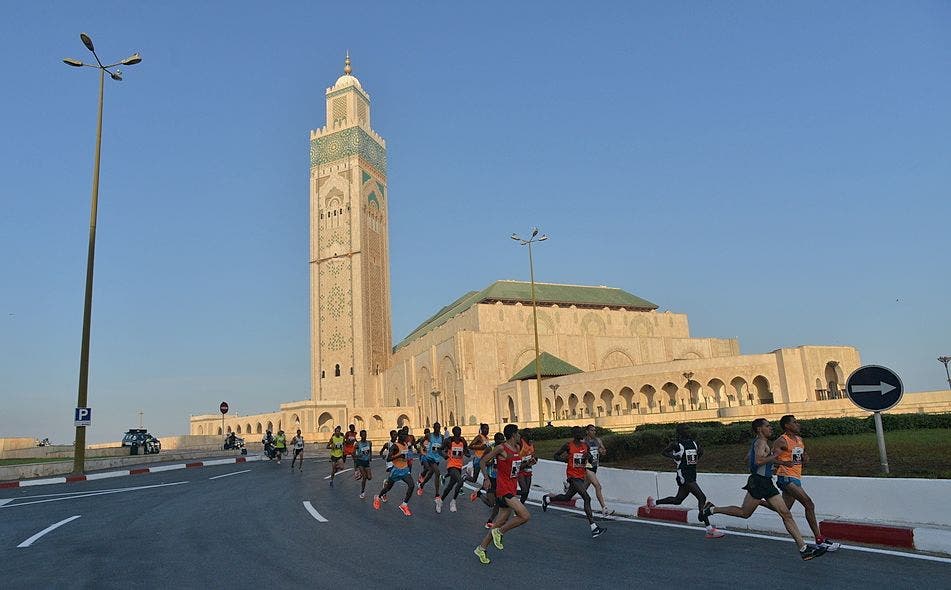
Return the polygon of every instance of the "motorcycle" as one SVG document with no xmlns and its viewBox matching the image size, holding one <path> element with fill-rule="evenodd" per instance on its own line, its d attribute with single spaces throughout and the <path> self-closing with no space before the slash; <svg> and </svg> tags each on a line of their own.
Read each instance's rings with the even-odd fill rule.
<svg viewBox="0 0 951 590">
<path fill-rule="evenodd" d="M 224 450 L 239 449 L 244 449 L 245 443 L 243 438 L 237 437 L 232 434 L 232 435 L 226 438 L 223 447 Z"/>
<path fill-rule="evenodd" d="M 276 458 L 277 454 L 276 449 L 272 441 L 267 441 L 263 443 L 264 453 L 266 457 L 270 460 Z"/>
</svg>

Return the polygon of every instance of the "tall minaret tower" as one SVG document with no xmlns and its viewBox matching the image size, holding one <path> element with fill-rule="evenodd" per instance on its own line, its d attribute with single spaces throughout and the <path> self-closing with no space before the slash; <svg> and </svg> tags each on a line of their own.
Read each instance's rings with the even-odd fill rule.
<svg viewBox="0 0 951 590">
<path fill-rule="evenodd" d="M 382 405 L 382 390 L 379 383 L 388 364 L 392 344 L 388 252 L 388 194 L 386 186 L 386 142 L 370 127 L 370 98 L 352 72 L 348 53 L 343 74 L 326 92 L 326 127 L 311 132 L 310 212 L 311 237 L 310 246 L 312 377 L 312 397 L 313 401 L 344 402 L 349 408 Z"/>
</svg>

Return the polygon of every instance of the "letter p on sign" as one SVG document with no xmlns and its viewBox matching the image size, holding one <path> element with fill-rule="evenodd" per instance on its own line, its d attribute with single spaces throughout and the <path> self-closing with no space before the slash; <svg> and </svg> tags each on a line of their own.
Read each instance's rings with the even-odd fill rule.
<svg viewBox="0 0 951 590">
<path fill-rule="evenodd" d="M 81 426 L 86 426 L 90 425 L 91 421 L 91 408 L 76 408 L 75 411 L 74 421 L 74 425 L 78 427 Z"/>
</svg>

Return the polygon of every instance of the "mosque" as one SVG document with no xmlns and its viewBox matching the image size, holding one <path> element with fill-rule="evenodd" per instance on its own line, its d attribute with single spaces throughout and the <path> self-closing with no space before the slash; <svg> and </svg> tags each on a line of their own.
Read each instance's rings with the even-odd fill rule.
<svg viewBox="0 0 951 590">
<path fill-rule="evenodd" d="M 802 417 L 860 415 L 841 390 L 848 374 L 861 365 L 858 350 L 847 346 L 801 346 L 757 354 L 741 354 L 737 339 L 691 337 L 686 314 L 657 311 L 659 306 L 617 287 L 536 283 L 537 327 L 540 355 L 536 369 L 535 328 L 530 283 L 501 280 L 462 295 L 422 323 L 402 341 L 392 345 L 386 141 L 371 128 L 371 97 L 352 73 L 349 55 L 343 73 L 326 92 L 326 125 L 310 133 L 310 258 L 311 396 L 308 400 L 283 403 L 277 411 L 243 416 L 200 415 L 190 417 L 190 434 L 259 434 L 268 429 L 300 429 L 305 433 L 325 433 L 352 423 L 378 440 L 399 424 L 420 430 L 438 420 L 445 426 L 462 425 L 468 433 L 479 423 L 566 424 L 589 422 L 621 430 L 650 422 L 737 420 L 794 413 Z"/>
</svg>

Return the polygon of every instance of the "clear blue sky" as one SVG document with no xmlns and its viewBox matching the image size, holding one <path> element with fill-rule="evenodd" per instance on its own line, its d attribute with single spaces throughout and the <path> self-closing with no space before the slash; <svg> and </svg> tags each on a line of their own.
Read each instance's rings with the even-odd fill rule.
<svg viewBox="0 0 951 590">
<path fill-rule="evenodd" d="M 526 253 L 507 238 L 536 224 L 553 237 L 536 252 L 538 280 L 618 286 L 674 311 L 687 313 L 695 336 L 739 337 L 744 354 L 809 343 L 858 346 L 865 362 L 892 366 L 912 392 L 946 387 L 938 355 L 951 353 L 948 263 L 951 220 L 951 5 L 946 2 L 863 2 L 601 3 L 596 10 L 574 2 L 516 3 L 289 2 L 272 5 L 230 2 L 98 3 L 32 2 L 8 4 L 0 30 L 5 82 L 0 87 L 0 202 L 0 435 L 48 436 L 71 443 L 78 373 L 97 83 L 94 71 L 67 68 L 62 57 L 88 58 L 77 34 L 88 31 L 105 60 L 140 51 L 144 59 L 118 84 L 107 79 L 91 358 L 92 441 L 114 440 L 145 411 L 145 424 L 160 435 L 186 432 L 188 414 L 213 413 L 223 398 L 240 415 L 272 410 L 279 402 L 309 398 L 308 215 L 309 130 L 324 125 L 324 90 L 340 75 L 345 49 L 372 101 L 374 128 L 388 140 L 393 327 L 396 340 L 457 296 L 501 278 L 528 279 Z"/>
</svg>

